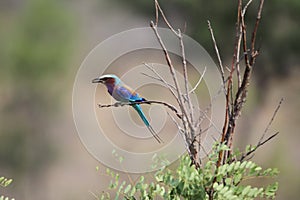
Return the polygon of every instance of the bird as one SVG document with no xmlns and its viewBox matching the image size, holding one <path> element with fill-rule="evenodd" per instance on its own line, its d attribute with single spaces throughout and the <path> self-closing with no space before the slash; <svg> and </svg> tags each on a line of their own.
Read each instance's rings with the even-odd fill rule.
<svg viewBox="0 0 300 200">
<path fill-rule="evenodd" d="M 106 74 L 92 80 L 92 83 L 100 83 L 104 84 L 107 88 L 109 94 L 116 100 L 122 102 L 133 102 L 131 103 L 137 102 L 141 102 L 146 101 L 146 99 L 139 96 L 139 94 L 132 89 L 121 81 L 121 79 L 117 76 L 113 74 Z M 136 110 L 143 122 L 146 126 L 152 135 L 157 141 L 158 143 L 162 143 L 163 141 L 154 130 L 150 124 L 142 110 L 141 106 L 138 104 L 132 104 L 131 106 Z"/>
</svg>

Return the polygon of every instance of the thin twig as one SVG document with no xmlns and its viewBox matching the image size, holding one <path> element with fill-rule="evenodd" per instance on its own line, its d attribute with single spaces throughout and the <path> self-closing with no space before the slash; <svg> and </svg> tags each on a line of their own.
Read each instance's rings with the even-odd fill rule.
<svg viewBox="0 0 300 200">
<path fill-rule="evenodd" d="M 159 10 L 158 12 L 159 5 L 157 1 L 158 0 L 155 0 L 155 24 L 158 25 L 159 15 Z"/>
<path fill-rule="evenodd" d="M 194 88 L 191 89 L 188 93 L 190 94 L 194 92 L 197 88 L 201 82 L 206 72 L 206 67 L 205 67 L 203 72 L 202 72 L 201 76 L 198 81 L 194 87 Z"/>
<path fill-rule="evenodd" d="M 199 142 L 199 145 L 202 149 L 206 156 L 207 157 L 209 157 L 209 155 L 207 151 L 205 149 L 201 142 Z"/>
<path fill-rule="evenodd" d="M 179 131 L 179 133 L 183 140 L 187 151 L 189 154 L 190 156 L 191 154 L 189 147 L 188 141 L 185 134 L 184 135 L 184 131 L 177 121 L 174 119 L 174 117 L 167 112 L 167 113 L 171 119 L 177 127 Z"/>
<path fill-rule="evenodd" d="M 209 20 L 207 20 L 208 26 L 208 28 L 210 32 L 211 36 L 214 46 L 216 54 L 218 59 L 219 65 L 219 69 L 221 73 L 222 81 L 223 79 L 223 84 L 225 84 L 225 80 L 224 69 L 220 54 L 218 48 L 214 35 L 214 34 L 211 24 Z"/>
<path fill-rule="evenodd" d="M 251 57 L 252 57 L 251 61 L 251 65 L 253 65 L 255 61 L 256 55 L 257 54 L 255 49 L 256 37 L 258 29 L 259 23 L 260 23 L 261 15 L 264 3 L 264 0 L 260 0 L 260 3 L 258 11 L 256 20 L 253 32 L 252 31 L 251 46 L 251 53 L 252 53 Z"/>
<path fill-rule="evenodd" d="M 221 94 L 223 90 L 223 86 L 221 86 L 217 93 L 217 94 L 214 95 L 212 99 L 211 97 L 211 101 L 210 104 L 202 111 L 199 107 L 199 112 L 209 113 L 207 112 L 211 109 L 213 102 L 217 101 L 216 100 Z M 195 126 L 197 128 L 199 128 L 201 124 L 201 122 L 206 118 L 202 116 L 204 115 L 200 115 L 198 120 Z"/>
<path fill-rule="evenodd" d="M 155 25 L 158 26 L 158 14 L 160 13 L 164 21 L 170 30 L 178 37 L 178 33 L 176 31 L 171 25 L 167 19 L 167 17 L 165 15 L 158 2 L 158 0 L 155 0 L 156 14 L 156 21 Z"/>
<path fill-rule="evenodd" d="M 262 141 L 264 139 L 265 135 L 268 131 L 276 116 L 278 111 L 280 108 L 282 104 L 282 103 L 284 100 L 282 97 L 276 108 L 272 116 L 272 117 L 269 122 L 262 135 L 259 141 Z"/>
<path fill-rule="evenodd" d="M 247 12 L 248 7 L 252 2 L 254 0 L 249 0 L 245 6 L 244 7 L 242 11 L 242 16 L 245 16 L 246 10 Z"/>
<path fill-rule="evenodd" d="M 239 29 L 238 27 L 239 31 L 237 45 L 236 60 L 236 66 L 237 78 L 237 82 L 239 88 L 241 85 L 241 81 L 240 66 L 240 51 L 241 47 L 242 35 L 242 26 L 243 25 L 239 24 Z M 242 13 L 241 16 L 243 19 Z"/>
<path fill-rule="evenodd" d="M 185 53 L 185 50 L 183 41 L 183 37 L 180 29 L 178 29 L 178 36 L 180 43 L 181 52 L 182 58 L 183 69 L 184 81 L 185 92 L 185 96 L 187 99 L 190 115 L 191 124 L 194 124 L 194 111 L 190 97 L 188 90 L 188 82 L 187 65 Z M 190 136 L 193 137 L 193 135 Z"/>
<path fill-rule="evenodd" d="M 214 127 L 211 125 L 206 128 L 207 129 L 202 130 L 197 134 L 195 136 L 194 140 L 196 140 L 196 138 L 200 136 L 204 133 L 208 131 L 211 127 Z"/>
<path fill-rule="evenodd" d="M 259 141 L 257 145 L 251 150 L 247 152 L 241 156 L 240 161 L 242 161 L 247 157 L 254 153 L 257 149 L 272 139 L 280 133 L 278 132 L 275 133 L 269 137 L 265 140 L 263 141 Z"/>
<path fill-rule="evenodd" d="M 178 102 L 178 98 L 175 93 L 174 90 L 176 90 L 175 86 L 174 86 L 166 81 L 153 67 L 146 63 L 143 63 L 146 67 L 154 73 L 158 78 L 159 79 L 155 79 L 161 81 L 170 91 L 172 94 L 176 99 Z M 141 73 L 147 76 L 152 77 L 152 76 L 144 74 L 145 73 Z M 154 77 L 153 77 L 154 79 L 156 78 Z"/>
<path fill-rule="evenodd" d="M 265 135 L 268 131 L 276 116 L 284 100 L 282 97 L 276 108 L 267 126 L 258 142 L 258 143 L 251 151 L 243 153 L 240 159 L 240 161 L 242 161 L 247 157 L 251 156 L 260 146 L 264 145 L 264 144 L 272 139 L 280 133 L 278 132 L 277 132 L 269 137 L 265 140 L 264 141 Z"/>
<path fill-rule="evenodd" d="M 217 132 L 222 133 L 221 129 L 220 131 L 219 129 L 215 123 L 209 118 L 205 112 L 201 111 L 200 111 L 211 124 L 215 129 Z"/>
<path fill-rule="evenodd" d="M 142 73 L 144 72 L 140 73 L 145 76 L 158 81 L 163 82 L 163 80 L 157 77 L 150 75 L 146 73 Z M 175 87 L 172 85 L 168 83 L 164 84 L 166 83 L 163 84 L 168 85 L 168 87 L 170 87 L 175 90 Z"/>
<path fill-rule="evenodd" d="M 182 128 L 172 115 L 171 116 L 169 112 L 167 112 L 167 113 L 171 119 L 177 127 L 177 129 L 181 132 L 183 132 L 183 129 Z"/>
</svg>

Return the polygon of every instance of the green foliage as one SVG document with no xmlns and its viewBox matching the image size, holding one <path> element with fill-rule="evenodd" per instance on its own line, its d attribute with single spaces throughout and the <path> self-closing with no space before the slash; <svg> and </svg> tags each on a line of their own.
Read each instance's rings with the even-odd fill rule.
<svg viewBox="0 0 300 200">
<path fill-rule="evenodd" d="M 9 197 L 0 196 L 0 200 L 16 200 L 14 198 L 10 199 Z"/>
<path fill-rule="evenodd" d="M 12 182 L 13 180 L 12 179 L 8 179 L 4 177 L 0 177 L 0 185 L 1 187 L 5 187 L 9 186 Z M 0 196 L 0 200 L 15 200 L 13 198 L 5 197 L 2 195 Z"/>
<path fill-rule="evenodd" d="M 5 187 L 6 187 L 12 183 L 12 179 L 8 179 L 4 177 L 0 177 L 0 186 Z"/>
<path fill-rule="evenodd" d="M 216 144 L 210 154 L 206 163 L 197 170 L 194 165 L 191 165 L 191 159 L 186 155 L 182 156 L 178 167 L 172 170 L 166 167 L 163 167 L 155 173 L 155 180 L 151 182 L 147 181 L 143 175 L 134 185 L 125 183 L 127 181 L 120 181 L 120 176 L 109 169 L 106 170 L 106 174 L 110 176 L 112 179 L 109 186 L 110 191 L 114 194 L 114 199 L 126 199 L 131 200 L 138 199 L 149 200 L 158 197 L 169 200 L 177 199 L 200 200 L 206 200 L 211 196 L 215 199 L 220 200 L 229 199 L 227 200 L 237 199 L 235 200 L 243 199 L 250 200 L 259 197 L 269 199 L 274 199 L 278 188 L 278 183 L 276 182 L 266 186 L 259 187 L 243 184 L 244 181 L 251 179 L 275 177 L 279 173 L 277 169 L 269 168 L 265 170 L 254 162 L 250 161 L 232 161 L 219 166 L 217 165 L 219 152 L 228 150 L 228 146 L 221 144 Z M 99 196 L 99 199 L 111 199 L 110 193 L 106 192 Z M 234 156 L 237 156 L 241 153 L 237 150 Z M 247 150 L 252 150 L 248 146 Z"/>
</svg>

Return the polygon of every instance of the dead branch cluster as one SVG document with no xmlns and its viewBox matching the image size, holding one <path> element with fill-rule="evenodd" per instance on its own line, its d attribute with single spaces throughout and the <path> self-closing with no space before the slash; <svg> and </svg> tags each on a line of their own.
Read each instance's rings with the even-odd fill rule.
<svg viewBox="0 0 300 200">
<path fill-rule="evenodd" d="M 200 83 L 206 71 L 204 71 L 195 87 L 189 90 L 189 82 L 183 35 L 180 29 L 175 30 L 168 20 L 159 4 L 158 0 L 154 0 L 155 4 L 155 21 L 151 21 L 150 25 L 161 47 L 172 78 L 172 83 L 167 82 L 151 65 L 144 63 L 145 66 L 152 71 L 154 75 L 144 74 L 149 77 L 159 81 L 167 88 L 176 100 L 179 108 L 179 112 L 176 107 L 165 102 L 157 101 L 146 101 L 140 102 L 118 103 L 111 105 L 99 105 L 99 107 L 113 107 L 136 104 L 160 104 L 170 109 L 179 118 L 175 119 L 170 115 L 177 127 L 184 141 L 192 162 L 197 168 L 201 166 L 200 151 L 201 143 L 200 139 L 202 133 L 207 130 L 201 130 L 200 125 L 204 115 L 206 116 L 204 111 L 200 116 L 195 114 L 201 108 L 196 108 L 192 103 L 190 95 L 197 87 Z M 218 61 L 218 66 L 223 83 L 222 87 L 226 101 L 224 121 L 222 132 L 220 132 L 220 142 L 227 144 L 232 150 L 232 145 L 233 137 L 235 132 L 236 122 L 246 101 L 248 88 L 251 76 L 256 59 L 260 52 L 256 47 L 256 40 L 258 28 L 260 23 L 264 0 L 260 0 L 257 10 L 256 20 L 250 39 L 249 36 L 245 18 L 249 5 L 253 2 L 250 0 L 245 3 L 241 0 L 238 0 L 235 40 L 231 66 L 225 68 L 223 63 L 211 23 L 208 20 L 208 27 Z M 180 89 L 180 84 L 174 66 L 167 48 L 159 33 L 158 26 L 160 17 L 174 35 L 178 38 L 178 44 L 181 50 L 182 65 L 184 81 L 184 89 Z M 261 146 L 276 136 L 279 133 L 276 133 L 266 139 L 264 138 L 266 130 L 256 146 L 251 151 L 243 153 L 240 159 L 242 160 L 250 156 Z M 220 165 L 226 161 L 231 152 L 232 151 L 220 152 L 218 163 Z M 271 123 L 279 107 L 279 105 L 270 122 Z"/>
</svg>

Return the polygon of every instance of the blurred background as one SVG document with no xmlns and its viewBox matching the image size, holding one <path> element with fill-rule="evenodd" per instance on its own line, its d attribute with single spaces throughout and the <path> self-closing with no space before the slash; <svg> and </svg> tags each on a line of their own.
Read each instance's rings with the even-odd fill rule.
<svg viewBox="0 0 300 200">
<path fill-rule="evenodd" d="M 154 11 L 153 2 L 149 0 L 113 0 L 109 1 L 99 0 L 84 1 L 76 0 L 0 0 L 0 175 L 15 179 L 13 183 L 8 189 L 0 189 L 0 193 L 18 199 L 30 200 L 75 199 L 95 199 L 90 192 L 99 193 L 109 183 L 95 170 L 96 166 L 104 167 L 89 154 L 79 140 L 72 118 L 71 101 L 73 83 L 78 69 L 85 56 L 100 42 L 112 35 L 128 29 L 148 26 L 149 22 L 154 19 Z M 246 106 L 240 118 L 235 140 L 236 146 L 242 146 L 249 143 L 255 144 L 263 132 L 281 98 L 285 99 L 269 133 L 280 131 L 280 135 L 257 151 L 254 160 L 265 167 L 278 167 L 281 172 L 279 178 L 280 188 L 278 192 L 278 199 L 298 199 L 300 184 L 298 173 L 300 166 L 299 124 L 300 96 L 300 64 L 299 60 L 300 48 L 300 28 L 298 20 L 300 16 L 300 0 L 274 0 L 265 2 L 258 40 L 261 52 L 257 62 Z M 161 4 L 173 25 L 186 30 L 185 33 L 192 37 L 205 47 L 212 57 L 216 60 L 206 20 L 211 21 L 224 63 L 229 65 L 233 51 L 232 45 L 235 35 L 236 6 L 234 1 L 174 0 L 160 0 Z M 257 1 L 250 6 L 247 17 L 249 30 L 253 27 Z"/>
</svg>

